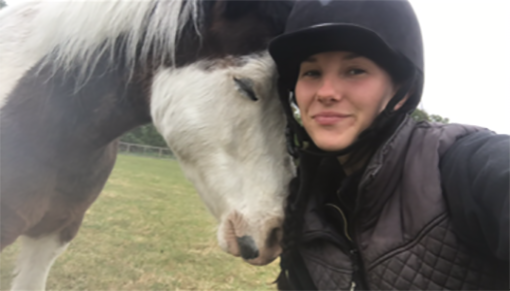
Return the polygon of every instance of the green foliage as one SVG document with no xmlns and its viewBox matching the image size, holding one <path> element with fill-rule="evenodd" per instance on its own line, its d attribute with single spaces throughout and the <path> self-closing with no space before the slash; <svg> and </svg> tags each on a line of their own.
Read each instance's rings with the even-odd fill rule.
<svg viewBox="0 0 510 291">
<path fill-rule="evenodd" d="M 157 131 L 153 124 L 148 124 L 136 128 L 124 134 L 120 139 L 121 141 L 131 143 L 140 144 L 159 147 L 167 147 L 165 140 L 163 138 Z"/>
<path fill-rule="evenodd" d="M 442 123 L 447 124 L 449 123 L 449 119 L 447 118 L 445 118 L 439 115 L 431 114 L 430 117 L 431 121 L 434 122 Z"/>
<path fill-rule="evenodd" d="M 440 115 L 432 114 L 429 115 L 426 111 L 418 109 L 417 109 L 410 115 L 417 121 L 425 121 L 441 123 L 447 124 L 449 123 L 449 119 L 441 116 Z"/>
</svg>

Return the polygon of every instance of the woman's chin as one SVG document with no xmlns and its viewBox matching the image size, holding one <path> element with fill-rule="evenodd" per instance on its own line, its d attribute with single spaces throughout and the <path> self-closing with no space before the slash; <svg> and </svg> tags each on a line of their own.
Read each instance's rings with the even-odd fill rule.
<svg viewBox="0 0 510 291">
<path fill-rule="evenodd" d="M 321 150 L 331 152 L 340 151 L 346 148 L 353 143 L 357 134 L 357 130 L 353 127 L 341 128 L 325 129 L 312 127 L 311 130 L 306 130 L 316 146 Z"/>
<path fill-rule="evenodd" d="M 317 147 L 322 150 L 324 151 L 331 152 L 340 151 L 347 148 L 352 142 L 349 141 L 351 140 L 344 140 L 346 139 L 341 140 L 335 139 L 337 140 L 322 140 L 314 141 Z"/>
</svg>

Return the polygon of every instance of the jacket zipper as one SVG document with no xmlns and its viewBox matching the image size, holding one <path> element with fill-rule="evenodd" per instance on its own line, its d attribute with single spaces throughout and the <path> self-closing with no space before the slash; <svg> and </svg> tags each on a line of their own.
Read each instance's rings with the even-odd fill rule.
<svg viewBox="0 0 510 291">
<path fill-rule="evenodd" d="M 353 270 L 352 279 L 350 287 L 350 291 L 355 291 L 357 287 L 362 285 L 362 271 L 360 267 L 361 265 L 361 258 L 355 242 L 349 234 L 348 222 L 346 218 L 345 214 L 341 208 L 333 204 L 329 203 L 325 205 L 332 207 L 337 210 L 340 214 L 344 222 L 344 229 L 343 227 L 345 237 L 348 239 L 350 246 L 349 255 L 353 264 Z"/>
<path fill-rule="evenodd" d="M 348 226 L 346 217 L 344 213 L 341 209 L 341 208 L 336 205 L 335 205 L 331 203 L 327 203 L 326 206 L 330 206 L 337 210 L 340 214 L 341 215 L 344 222 L 344 234 L 348 240 L 352 243 L 352 239 L 348 232 Z"/>
<path fill-rule="evenodd" d="M 361 288 L 361 286 L 365 286 L 362 281 L 361 273 L 359 268 L 361 259 L 356 248 L 354 243 L 350 239 L 349 242 L 350 248 L 351 249 L 347 250 L 353 264 L 353 271 L 352 278 L 349 291 L 355 291 L 357 287 L 361 290 L 368 290 L 368 288 Z M 322 239 L 326 238 L 331 242 L 342 248 L 342 244 L 338 242 L 338 237 L 335 237 L 334 235 L 322 233 L 312 233 L 301 237 L 305 240 L 309 241 L 320 238 Z"/>
</svg>

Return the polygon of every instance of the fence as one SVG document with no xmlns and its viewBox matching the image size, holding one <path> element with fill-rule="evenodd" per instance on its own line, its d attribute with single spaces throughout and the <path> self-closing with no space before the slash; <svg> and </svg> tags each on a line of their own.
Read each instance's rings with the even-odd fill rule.
<svg viewBox="0 0 510 291">
<path fill-rule="evenodd" d="M 123 142 L 119 142 L 118 147 L 119 153 L 137 155 L 153 157 L 158 158 L 166 158 L 173 159 L 175 158 L 173 154 L 170 149 L 162 147 L 157 147 L 138 144 L 135 144 Z"/>
</svg>

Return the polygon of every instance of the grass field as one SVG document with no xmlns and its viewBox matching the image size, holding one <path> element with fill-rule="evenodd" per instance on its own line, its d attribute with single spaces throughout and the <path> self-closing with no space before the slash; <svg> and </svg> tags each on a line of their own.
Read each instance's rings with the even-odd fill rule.
<svg viewBox="0 0 510 291">
<path fill-rule="evenodd" d="M 47 286 L 49 290 L 276 290 L 275 285 L 271 284 L 278 272 L 277 261 L 266 267 L 251 266 L 239 259 L 226 254 L 217 246 L 215 231 L 216 222 L 202 204 L 191 184 L 185 179 L 176 161 L 172 160 L 160 160 L 133 156 L 119 155 L 116 166 L 102 194 L 88 211 L 78 236 L 74 239 L 66 252 L 57 260 L 50 274 Z M 15 243 L 1 254 L 0 270 L 1 290 L 7 290 L 10 284 L 15 257 L 19 246 Z"/>
</svg>

